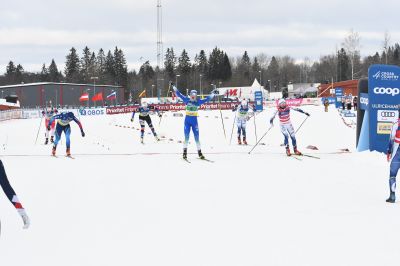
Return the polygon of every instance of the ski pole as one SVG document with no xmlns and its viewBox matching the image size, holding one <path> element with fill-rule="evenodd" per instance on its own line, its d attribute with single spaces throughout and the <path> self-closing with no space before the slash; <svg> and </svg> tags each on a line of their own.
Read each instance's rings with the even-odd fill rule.
<svg viewBox="0 0 400 266">
<path fill-rule="evenodd" d="M 230 144 L 231 146 L 232 139 L 234 128 L 235 123 L 236 119 L 236 114 L 237 114 L 235 110 L 235 116 L 233 121 L 231 135 L 230 140 Z"/>
<path fill-rule="evenodd" d="M 40 121 L 39 127 L 37 133 L 36 139 L 35 142 L 35 146 L 37 143 L 38 137 L 40 130 L 43 118 L 43 116 Z"/>
<path fill-rule="evenodd" d="M 222 123 L 224 133 L 225 139 L 226 141 L 226 133 L 224 124 L 224 120 L 222 114 L 221 106 L 221 102 L 220 98 L 218 98 L 219 104 L 220 115 Z M 214 89 L 216 89 L 216 87 L 214 84 Z"/>
<path fill-rule="evenodd" d="M 256 121 L 256 114 L 253 115 L 254 119 L 254 125 L 255 131 L 256 143 L 258 140 L 257 132 Z"/>
<path fill-rule="evenodd" d="M 299 127 L 295 132 L 295 135 L 297 133 L 306 121 L 309 117 L 308 115 L 304 120 Z"/>
<path fill-rule="evenodd" d="M 269 128 L 260 139 L 253 147 L 249 152 L 248 154 L 250 154 L 256 147 L 267 134 L 272 128 L 273 127 L 272 124 Z"/>
</svg>

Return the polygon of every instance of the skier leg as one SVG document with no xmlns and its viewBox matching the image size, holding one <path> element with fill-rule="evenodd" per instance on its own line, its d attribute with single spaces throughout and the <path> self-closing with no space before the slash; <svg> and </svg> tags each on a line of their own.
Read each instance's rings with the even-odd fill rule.
<svg viewBox="0 0 400 266">
<path fill-rule="evenodd" d="M 70 125 L 68 125 L 64 127 L 64 131 L 66 139 L 66 155 L 69 156 L 71 155 L 70 150 L 70 139 L 71 129 Z"/>
<path fill-rule="evenodd" d="M 246 121 L 242 122 L 242 128 L 243 140 L 243 144 L 246 145 L 247 145 L 246 134 L 246 122 L 244 122 Z"/>
<path fill-rule="evenodd" d="M 204 155 L 202 154 L 200 141 L 199 136 L 199 129 L 197 121 L 196 121 L 194 125 L 192 127 L 193 132 L 197 148 L 199 157 L 201 159 L 205 159 Z"/>
<path fill-rule="evenodd" d="M 149 115 L 147 119 L 146 120 L 146 121 L 153 134 L 157 141 L 159 141 L 159 139 L 155 131 L 154 127 L 152 123 L 152 121 Z"/>
<path fill-rule="evenodd" d="M 139 123 L 141 128 L 140 133 L 141 131 L 141 142 L 143 143 L 144 134 L 145 128 L 145 121 L 144 119 L 139 117 Z"/>
<path fill-rule="evenodd" d="M 187 117 L 185 118 L 184 127 L 184 138 L 185 136 L 183 147 L 183 158 L 186 159 L 187 157 L 187 150 L 189 139 L 190 134 L 191 126 Z"/>
<path fill-rule="evenodd" d="M 295 135 L 295 131 L 292 124 L 290 124 L 287 126 L 287 130 L 289 134 L 291 139 L 294 152 L 297 155 L 301 155 L 301 152 L 298 151 L 297 146 L 297 141 Z"/>
<path fill-rule="evenodd" d="M 240 145 L 242 144 L 241 139 L 241 123 L 239 119 L 237 121 L 237 128 L 238 140 L 238 144 Z"/>
<path fill-rule="evenodd" d="M 400 168 L 400 147 L 397 151 L 390 164 L 390 174 L 389 179 L 390 197 L 385 201 L 392 203 L 394 203 L 396 198 L 395 196 L 396 184 L 396 177 Z"/>
<path fill-rule="evenodd" d="M 52 153 L 52 155 L 55 155 L 57 146 L 59 141 L 60 141 L 62 132 L 64 127 L 59 124 L 57 124 L 55 132 L 55 140 L 53 144 Z"/>
<path fill-rule="evenodd" d="M 289 135 L 285 126 L 286 125 L 280 125 L 281 132 L 284 136 L 284 145 L 286 150 L 286 154 L 289 156 L 291 155 L 289 147 Z"/>
</svg>

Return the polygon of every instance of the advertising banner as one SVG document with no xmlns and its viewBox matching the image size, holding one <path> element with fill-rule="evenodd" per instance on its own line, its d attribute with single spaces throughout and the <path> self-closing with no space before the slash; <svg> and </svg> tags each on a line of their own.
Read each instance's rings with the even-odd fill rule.
<svg viewBox="0 0 400 266">
<path fill-rule="evenodd" d="M 79 112 L 81 116 L 97 116 L 106 115 L 106 108 L 95 108 L 93 109 L 80 109 Z"/>
<path fill-rule="evenodd" d="M 341 105 L 342 98 L 344 95 L 343 88 L 335 88 L 335 94 L 336 104 L 336 108 L 341 108 L 342 104 Z"/>
<path fill-rule="evenodd" d="M 387 65 L 372 65 L 369 69 L 368 78 L 369 76 L 368 85 L 368 101 L 367 103 L 369 115 L 369 136 L 370 150 L 373 151 L 386 152 L 391 126 L 398 118 L 398 110 L 400 106 L 400 67 Z"/>
<path fill-rule="evenodd" d="M 263 109 L 263 96 L 261 91 L 256 91 L 254 94 L 255 103 L 255 107 L 256 111 L 262 111 Z"/>
<path fill-rule="evenodd" d="M 360 104 L 360 109 L 363 110 L 368 110 L 369 100 L 369 95 L 366 93 L 360 93 L 360 100 L 359 98 Z"/>
</svg>

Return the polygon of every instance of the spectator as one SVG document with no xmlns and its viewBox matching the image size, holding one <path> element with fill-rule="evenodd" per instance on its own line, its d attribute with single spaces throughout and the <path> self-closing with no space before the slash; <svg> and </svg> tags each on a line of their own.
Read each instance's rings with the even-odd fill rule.
<svg viewBox="0 0 400 266">
<path fill-rule="evenodd" d="M 356 95 L 353 99 L 353 105 L 354 111 L 357 111 L 358 107 L 358 98 Z"/>
<path fill-rule="evenodd" d="M 347 96 L 345 103 L 346 101 L 346 104 L 347 110 L 351 110 L 352 108 L 352 101 L 350 95 L 348 98 Z"/>
<path fill-rule="evenodd" d="M 345 98 L 344 95 L 341 99 L 342 110 L 345 110 Z"/>
<path fill-rule="evenodd" d="M 324 102 L 325 112 L 328 112 L 329 102 L 328 98 L 325 98 Z"/>
</svg>

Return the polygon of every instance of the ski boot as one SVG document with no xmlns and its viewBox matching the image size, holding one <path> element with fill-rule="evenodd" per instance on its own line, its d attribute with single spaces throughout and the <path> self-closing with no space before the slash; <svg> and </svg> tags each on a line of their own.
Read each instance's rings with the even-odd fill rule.
<svg viewBox="0 0 400 266">
<path fill-rule="evenodd" d="M 140 141 L 142 145 L 143 143 L 144 145 L 144 138 L 142 136 Z"/>
<path fill-rule="evenodd" d="M 69 157 L 71 156 L 70 148 L 67 148 L 66 151 L 66 156 Z"/>
<path fill-rule="evenodd" d="M 242 138 L 238 137 L 238 145 L 242 145 L 241 139 Z"/>
<path fill-rule="evenodd" d="M 55 156 L 56 154 L 56 146 L 53 146 L 52 151 L 52 156 Z"/>
<path fill-rule="evenodd" d="M 387 201 L 385 202 L 391 203 L 395 203 L 395 193 L 393 192 L 391 192 L 389 198 L 385 200 Z"/>
<path fill-rule="evenodd" d="M 294 147 L 294 154 L 300 156 L 303 154 L 297 150 L 297 147 Z"/>
<path fill-rule="evenodd" d="M 49 140 L 50 139 L 46 138 L 44 145 L 47 145 L 49 141 Z"/>
<path fill-rule="evenodd" d="M 198 155 L 200 159 L 204 160 L 205 158 L 201 151 L 202 150 L 198 150 Z"/>
<path fill-rule="evenodd" d="M 54 143 L 54 136 L 51 136 L 50 141 L 52 143 Z"/>
<path fill-rule="evenodd" d="M 187 148 L 184 148 L 183 151 L 183 159 L 185 159 L 186 161 L 187 157 Z"/>
<path fill-rule="evenodd" d="M 246 137 L 243 137 L 243 143 L 244 145 L 248 145 L 247 140 L 246 142 Z"/>
<path fill-rule="evenodd" d="M 286 146 L 286 154 L 287 156 L 291 156 L 291 154 L 289 146 Z"/>
</svg>

